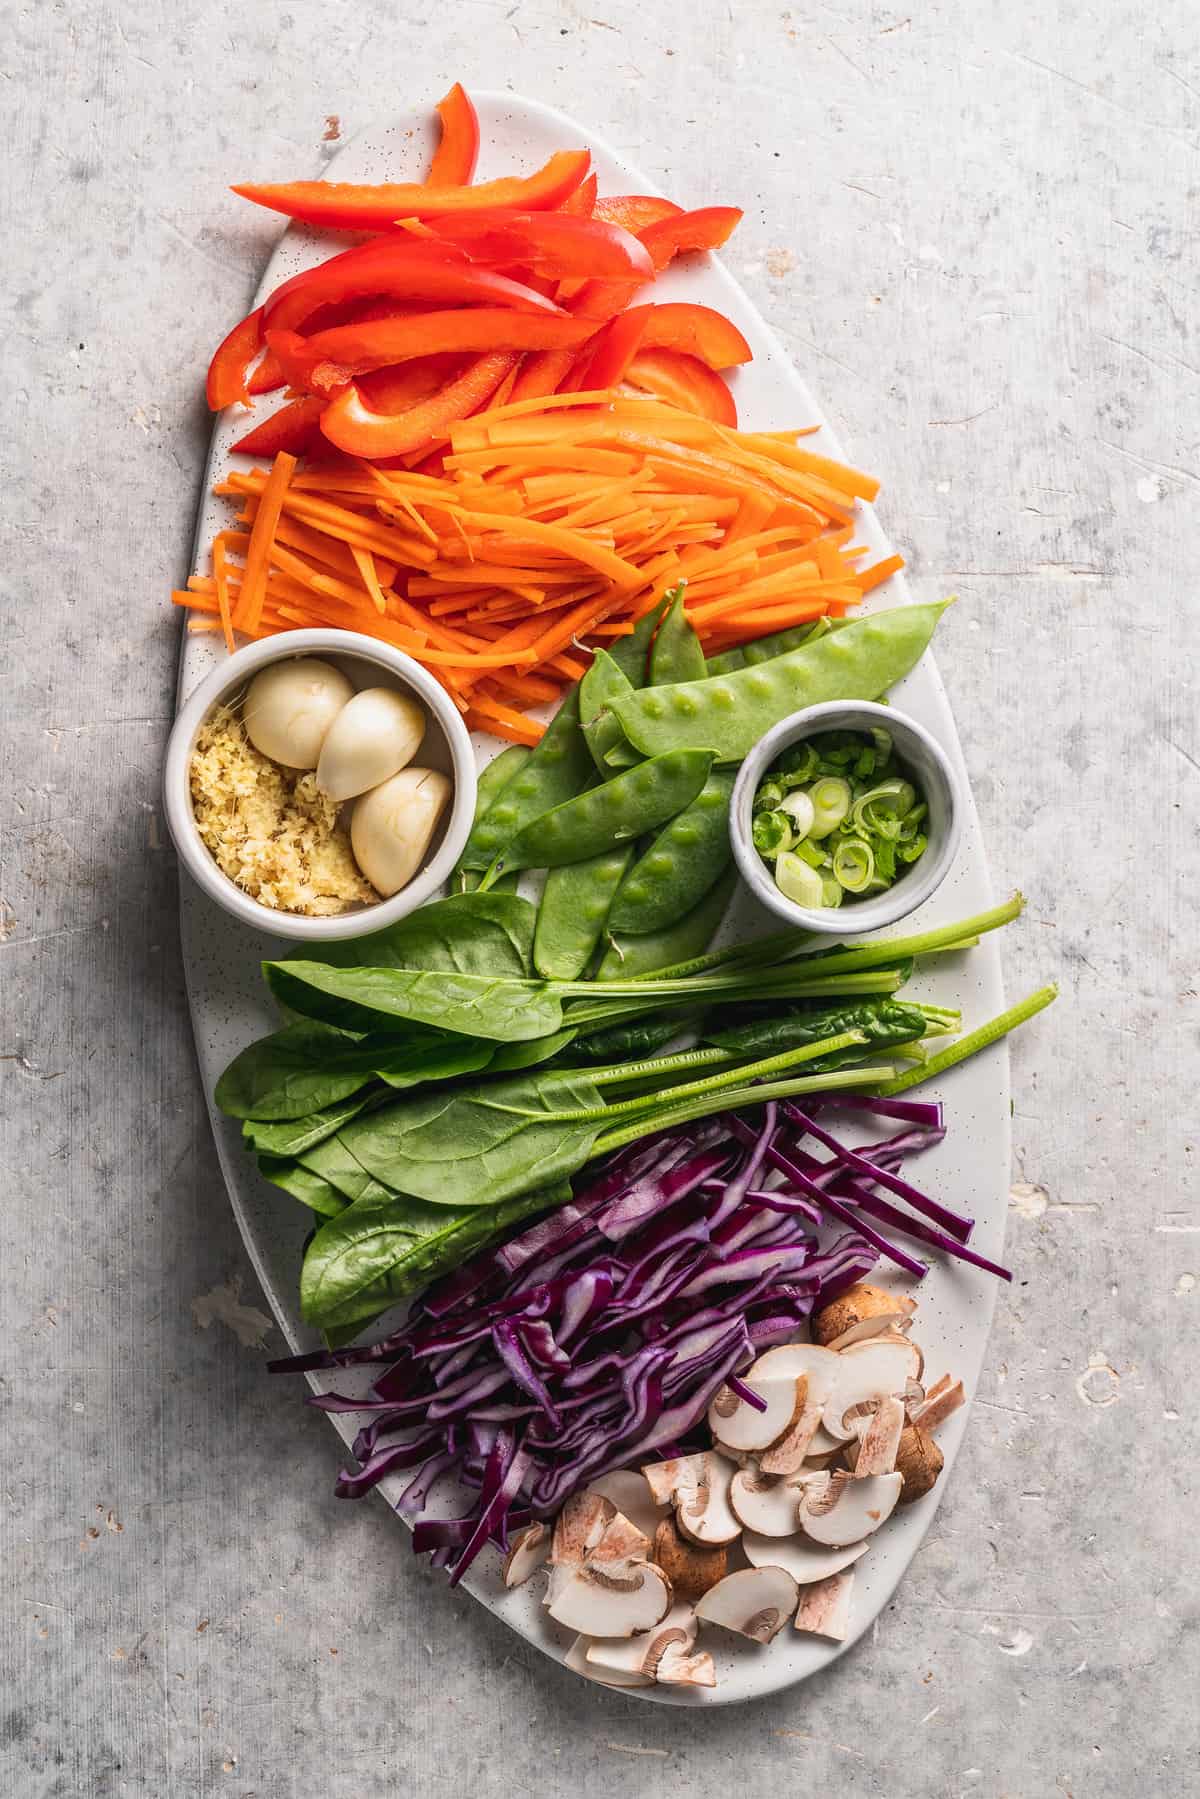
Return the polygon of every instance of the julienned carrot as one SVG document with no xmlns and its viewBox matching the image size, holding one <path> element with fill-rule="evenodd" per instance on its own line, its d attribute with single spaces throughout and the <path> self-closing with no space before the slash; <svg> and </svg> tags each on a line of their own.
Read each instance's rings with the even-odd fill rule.
<svg viewBox="0 0 1200 1799">
<path fill-rule="evenodd" d="M 892 555 L 864 570 L 860 571 L 852 577 L 861 594 L 865 594 L 897 572 L 904 566 L 903 558 L 898 555 Z"/>
</svg>

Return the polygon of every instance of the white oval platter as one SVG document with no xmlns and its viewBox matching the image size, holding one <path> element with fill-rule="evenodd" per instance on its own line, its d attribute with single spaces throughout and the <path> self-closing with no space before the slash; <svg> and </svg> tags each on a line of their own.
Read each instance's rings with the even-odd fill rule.
<svg viewBox="0 0 1200 1799">
<path fill-rule="evenodd" d="M 210 1106 L 220 1070 L 250 1041 L 278 1026 L 258 970 L 262 958 L 287 953 L 287 945 L 234 923 L 184 879 L 180 903 L 186 980 L 201 1073 L 224 1178 L 247 1249 L 285 1340 L 295 1351 L 318 1346 L 298 1310 L 298 1271 L 312 1217 L 299 1205 L 260 1177 L 242 1146 L 238 1126 Z M 887 1603 L 919 1545 L 946 1488 L 969 1413 L 961 1410 L 941 1432 L 947 1467 L 932 1495 L 891 1519 L 857 1569 L 849 1640 L 842 1646 L 788 1630 L 763 1649 L 716 1630 L 703 1635 L 717 1662 L 718 1685 L 709 1693 L 662 1686 L 628 1690 L 657 1704 L 710 1705 L 757 1698 L 807 1677 L 853 1645 Z M 920 1183 L 978 1219 L 973 1245 L 992 1259 L 1002 1255 L 1010 1155 L 1008 1057 L 1003 1043 L 976 1057 L 928 1092 L 946 1100 L 948 1136 L 920 1161 Z M 822 413 L 771 331 L 732 276 L 713 258 L 690 258 L 657 282 L 653 297 L 708 303 L 732 317 L 753 346 L 754 362 L 733 377 L 742 425 L 760 430 L 821 423 Z M 480 180 L 538 166 L 557 148 L 589 147 L 602 193 L 653 192 L 653 185 L 591 132 L 542 104 L 499 92 L 474 95 L 481 123 Z M 938 1264 L 920 1286 L 916 1330 L 932 1378 L 950 1370 L 974 1393 L 984 1356 L 995 1299 L 995 1282 L 971 1268 Z M 432 109 L 367 131 L 340 151 L 325 173 L 343 181 L 420 180 L 434 145 Z M 1004 1006 L 997 944 L 989 937 L 967 955 L 935 958 L 914 989 L 932 1003 L 961 1006 L 969 1026 Z M 572 1639 L 544 1617 L 540 1577 L 511 1593 L 500 1585 L 497 1558 L 488 1552 L 463 1582 L 482 1604 L 559 1663 Z M 975 808 L 969 799 L 957 867 L 917 917 L 925 927 L 973 914 L 993 902 Z M 968 787 L 955 727 L 940 679 L 928 654 L 893 695 L 941 741 Z M 229 444 L 247 428 L 241 407 L 216 420 L 197 525 L 194 570 L 207 574 L 210 537 L 227 521 L 226 503 L 211 497 L 211 485 L 229 464 Z M 340 245 L 294 225 L 284 233 L 268 265 L 259 297 Z M 178 686 L 180 703 L 224 654 L 211 636 L 184 632 Z M 770 929 L 773 923 L 743 890 L 736 896 L 717 942 Z M 859 534 L 879 556 L 891 550 L 872 508 L 864 507 Z M 871 597 L 874 608 L 908 603 L 901 575 Z M 812 447 L 836 458 L 843 452 L 824 423 Z M 299 1405 L 298 1382 L 280 1378 L 279 1405 Z M 475 738 L 481 768 L 502 746 L 493 738 Z M 330 1417 L 347 1445 L 356 1433 L 355 1418 Z M 452 1491 L 440 1503 L 447 1516 L 462 1508 Z M 358 1390 L 344 1373 L 335 1382 L 341 1391 Z M 255 411 L 260 419 L 274 404 L 269 396 Z M 312 1378 L 316 1391 L 332 1384 L 326 1376 Z M 394 1503 L 400 1484 L 380 1489 Z"/>
</svg>

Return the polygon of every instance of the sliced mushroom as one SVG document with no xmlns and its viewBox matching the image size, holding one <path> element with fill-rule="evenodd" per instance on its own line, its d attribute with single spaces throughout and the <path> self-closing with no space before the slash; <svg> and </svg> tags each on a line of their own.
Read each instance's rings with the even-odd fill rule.
<svg viewBox="0 0 1200 1799">
<path fill-rule="evenodd" d="M 745 1385 L 765 1403 L 765 1409 L 759 1410 L 726 1386 L 719 1388 L 708 1408 L 708 1424 L 714 1439 L 721 1448 L 736 1451 L 755 1451 L 764 1449 L 789 1432 L 804 1408 L 807 1391 L 807 1376 L 802 1374 L 779 1379 L 763 1380 L 746 1379 Z"/>
<path fill-rule="evenodd" d="M 675 1504 L 678 1528 L 691 1541 L 705 1545 L 728 1543 L 739 1534 L 740 1526 L 729 1505 L 729 1488 L 735 1469 L 727 1459 L 711 1450 L 663 1463 L 649 1465 L 642 1470 L 656 1500 L 668 1499 Z"/>
<path fill-rule="evenodd" d="M 854 1578 L 853 1568 L 847 1568 L 803 1589 L 794 1623 L 797 1630 L 821 1635 L 835 1641 L 845 1641 L 848 1631 L 849 1608 Z"/>
<path fill-rule="evenodd" d="M 868 1284 L 860 1283 L 848 1289 L 815 1314 L 810 1322 L 814 1343 L 838 1352 L 851 1343 L 870 1338 L 890 1328 L 904 1329 L 916 1309 L 916 1302 L 907 1295 L 892 1293 Z"/>
<path fill-rule="evenodd" d="M 797 1532 L 800 1494 L 807 1477 L 786 1476 L 776 1477 L 751 1469 L 742 1469 L 734 1476 L 730 1488 L 730 1506 L 745 1529 L 770 1537 L 789 1537 Z"/>
<path fill-rule="evenodd" d="M 566 1501 L 555 1522 L 549 1559 L 550 1575 L 543 1604 L 550 1609 L 576 1569 L 600 1540 L 616 1513 L 611 1503 L 601 1496 L 585 1492 L 574 1495 Z"/>
<path fill-rule="evenodd" d="M 585 1635 L 579 1635 L 574 1640 L 563 1658 L 563 1665 L 580 1675 L 610 1687 L 643 1687 L 653 1684 L 649 1676 L 638 1674 L 617 1673 L 589 1664 L 586 1656 L 594 1640 Z"/>
<path fill-rule="evenodd" d="M 759 1467 L 765 1475 L 791 1475 L 798 1472 L 810 1453 L 814 1438 L 820 1428 L 821 1407 L 814 1403 L 805 1403 L 788 1429 L 762 1452 L 758 1459 Z"/>
<path fill-rule="evenodd" d="M 823 1406 L 831 1392 L 838 1365 L 838 1357 L 834 1352 L 815 1344 L 796 1343 L 777 1346 L 764 1352 L 752 1366 L 744 1379 L 756 1387 L 762 1382 L 805 1376 L 807 1381 L 807 1402 Z"/>
<path fill-rule="evenodd" d="M 838 1368 L 823 1410 L 822 1423 L 831 1436 L 844 1441 L 857 1434 L 851 1413 L 884 1397 L 903 1394 L 909 1379 L 919 1374 L 920 1349 L 899 1333 L 852 1345 L 837 1355 Z"/>
<path fill-rule="evenodd" d="M 503 1577 L 506 1588 L 514 1588 L 524 1583 L 545 1563 L 550 1553 L 551 1535 L 548 1525 L 541 1522 L 533 1522 L 515 1536 L 503 1563 Z"/>
<path fill-rule="evenodd" d="M 667 1508 L 655 1502 L 643 1475 L 636 1470 L 619 1470 L 602 1476 L 591 1482 L 586 1490 L 588 1494 L 601 1496 L 609 1501 L 616 1509 L 649 1538 L 652 1537 Z"/>
<path fill-rule="evenodd" d="M 945 1387 L 934 1396 L 927 1397 L 924 1403 L 910 1412 L 911 1421 L 927 1432 L 934 1431 L 965 1403 L 965 1394 L 961 1380 Z"/>
<path fill-rule="evenodd" d="M 618 1512 L 608 1521 L 598 1542 L 586 1552 L 585 1564 L 602 1566 L 630 1560 L 643 1560 L 649 1557 L 651 1545 L 650 1539 L 624 1515 Z"/>
<path fill-rule="evenodd" d="M 598 1667 L 608 1672 L 645 1674 L 651 1679 L 657 1678 L 660 1661 L 667 1650 L 673 1647 L 687 1651 L 694 1643 L 698 1626 L 691 1605 L 675 1604 L 661 1621 L 651 1629 L 626 1639 L 605 1639 L 594 1641 L 587 1650 L 587 1661 L 590 1667 Z"/>
<path fill-rule="evenodd" d="M 658 1526 L 654 1536 L 652 1555 L 667 1577 L 678 1599 L 695 1601 L 723 1578 L 727 1570 L 727 1548 L 723 1545 L 704 1547 L 689 1542 L 680 1534 L 672 1517 L 665 1517 Z"/>
<path fill-rule="evenodd" d="M 549 1606 L 550 1615 L 559 1623 L 590 1637 L 629 1637 L 652 1628 L 664 1618 L 671 1602 L 671 1588 L 661 1570 L 649 1562 L 622 1562 L 606 1567 L 587 1562 L 572 1571 Z"/>
<path fill-rule="evenodd" d="M 804 1487 L 799 1508 L 799 1522 L 805 1534 L 815 1542 L 838 1547 L 856 1544 L 872 1534 L 891 1514 L 898 1500 L 903 1478 L 898 1472 L 855 1480 L 846 1471 L 835 1471 L 818 1477 Z"/>
<path fill-rule="evenodd" d="M 944 1464 L 942 1451 L 921 1424 L 908 1424 L 901 1433 L 894 1467 L 903 1481 L 898 1504 L 908 1505 L 927 1494 L 935 1484 Z"/>
<path fill-rule="evenodd" d="M 856 1479 L 888 1474 L 895 1469 L 898 1449 L 905 1426 L 905 1403 L 897 1397 L 889 1397 L 880 1401 L 873 1413 L 865 1420 L 865 1426 L 853 1465 L 853 1472 Z"/>
<path fill-rule="evenodd" d="M 741 1545 L 752 1566 L 776 1566 L 784 1568 L 802 1586 L 824 1579 L 857 1561 L 867 1551 L 869 1544 L 865 1541 L 843 1547 L 821 1546 L 801 1536 L 785 1540 L 762 1537 L 750 1532 L 744 1532 Z"/>
<path fill-rule="evenodd" d="M 767 1643 L 779 1632 L 797 1607 L 798 1587 L 793 1577 L 780 1566 L 771 1565 L 740 1570 L 728 1575 L 703 1597 L 696 1608 L 697 1619 L 704 1623 L 718 1624 L 756 1642 Z"/>
<path fill-rule="evenodd" d="M 664 1684 L 711 1688 L 716 1686 L 715 1666 L 711 1655 L 707 1651 L 691 1652 L 673 1644 L 665 1650 L 659 1662 L 656 1676 L 658 1684 Z"/>
</svg>

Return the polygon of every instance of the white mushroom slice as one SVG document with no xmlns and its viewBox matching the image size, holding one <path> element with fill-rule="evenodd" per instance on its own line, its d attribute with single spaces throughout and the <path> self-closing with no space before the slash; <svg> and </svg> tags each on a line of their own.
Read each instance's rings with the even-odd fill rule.
<svg viewBox="0 0 1200 1799">
<path fill-rule="evenodd" d="M 673 1643 L 665 1651 L 659 1662 L 656 1679 L 659 1684 L 712 1688 L 716 1686 L 715 1666 L 711 1655 L 707 1651 L 690 1652 Z"/>
<path fill-rule="evenodd" d="M 506 1587 L 514 1588 L 524 1583 L 545 1563 L 550 1552 L 551 1536 L 549 1528 L 545 1523 L 534 1522 L 518 1533 L 513 1540 L 503 1565 L 503 1579 Z"/>
<path fill-rule="evenodd" d="M 865 1554 L 870 1545 L 865 1541 L 843 1547 L 828 1547 L 819 1545 L 799 1536 L 786 1540 L 762 1537 L 746 1531 L 742 1538 L 742 1547 L 751 1566 L 776 1566 L 784 1568 L 802 1586 L 825 1579 L 849 1566 Z"/>
<path fill-rule="evenodd" d="M 767 1537 L 790 1537 L 798 1531 L 798 1507 L 804 1480 L 793 1477 L 773 1477 L 751 1469 L 743 1469 L 734 1476 L 730 1488 L 730 1505 L 735 1515 L 746 1529 Z"/>
<path fill-rule="evenodd" d="M 675 1604 L 655 1627 L 630 1638 L 601 1639 L 593 1642 L 587 1650 L 587 1663 L 608 1672 L 645 1674 L 652 1679 L 656 1678 L 662 1656 L 671 1646 L 686 1651 L 694 1644 L 697 1628 L 694 1610 L 690 1605 Z"/>
<path fill-rule="evenodd" d="M 791 1575 L 777 1564 L 739 1570 L 727 1576 L 702 1597 L 696 1608 L 697 1619 L 703 1623 L 717 1624 L 759 1643 L 768 1643 L 783 1627 L 796 1608 L 798 1596 L 797 1584 Z"/>
<path fill-rule="evenodd" d="M 586 1490 L 588 1494 L 602 1496 L 645 1535 L 651 1538 L 668 1509 L 666 1504 L 657 1503 L 651 1494 L 645 1478 L 638 1470 L 619 1470 L 602 1476 L 591 1482 Z"/>
<path fill-rule="evenodd" d="M 858 1479 L 888 1474 L 894 1471 L 899 1444 L 905 1425 L 905 1407 L 902 1399 L 889 1397 L 882 1400 L 872 1415 L 867 1420 L 853 1465 L 854 1478 Z"/>
<path fill-rule="evenodd" d="M 949 1374 L 943 1374 L 928 1390 L 924 1395 L 925 1398 L 931 1400 L 938 1397 L 952 1385 Z"/>
<path fill-rule="evenodd" d="M 898 1472 L 857 1479 L 844 1470 L 820 1476 L 807 1483 L 800 1497 L 799 1520 L 804 1533 L 813 1541 L 831 1546 L 855 1545 L 872 1534 L 891 1514 L 898 1500 L 903 1482 Z"/>
<path fill-rule="evenodd" d="M 722 1448 L 737 1451 L 754 1451 L 767 1448 L 788 1432 L 804 1408 L 807 1390 L 807 1377 L 802 1374 L 781 1379 L 749 1380 L 744 1384 L 765 1403 L 764 1411 L 756 1408 L 725 1385 L 719 1388 L 708 1408 L 708 1424 L 715 1441 Z"/>
<path fill-rule="evenodd" d="M 878 1337 L 849 1347 L 837 1355 L 838 1369 L 823 1410 L 822 1423 L 831 1436 L 844 1441 L 857 1434 L 852 1414 L 854 1409 L 885 1397 L 904 1393 L 908 1380 L 920 1371 L 913 1364 L 921 1353 L 909 1340 L 897 1334 L 893 1337 Z"/>
<path fill-rule="evenodd" d="M 961 1381 L 957 1381 L 941 1390 L 935 1397 L 928 1397 L 924 1404 L 914 1409 L 910 1415 L 912 1423 L 919 1425 L 926 1432 L 934 1431 L 965 1403 L 965 1394 Z"/>
<path fill-rule="evenodd" d="M 839 1642 L 847 1638 L 851 1594 L 854 1580 L 854 1569 L 847 1568 L 803 1589 L 794 1624 L 795 1629 L 820 1635 Z"/>
<path fill-rule="evenodd" d="M 599 1541 L 616 1513 L 612 1504 L 601 1496 L 585 1493 L 575 1494 L 566 1501 L 555 1522 L 549 1559 L 551 1572 L 544 1603 L 549 1609 L 572 1574 Z"/>
<path fill-rule="evenodd" d="M 619 1511 L 609 1520 L 598 1542 L 586 1552 L 585 1564 L 602 1566 L 620 1562 L 648 1559 L 651 1547 L 650 1539 Z"/>
<path fill-rule="evenodd" d="M 678 1528 L 684 1536 L 703 1546 L 730 1542 L 740 1533 L 740 1526 L 729 1505 L 729 1490 L 735 1468 L 727 1459 L 711 1450 L 663 1463 L 649 1465 L 642 1470 L 654 1496 L 661 1501 L 664 1497 L 675 1504 Z"/>
<path fill-rule="evenodd" d="M 820 1424 L 810 1441 L 805 1460 L 811 1464 L 818 1457 L 828 1457 L 839 1452 L 843 1446 L 843 1440 L 833 1436 Z"/>
<path fill-rule="evenodd" d="M 752 1366 L 744 1379 L 756 1387 L 763 1382 L 805 1376 L 807 1383 L 807 1403 L 824 1406 L 832 1391 L 832 1385 L 837 1373 L 839 1357 L 833 1352 L 810 1342 L 781 1345 L 766 1351 Z"/>
<path fill-rule="evenodd" d="M 807 1403 L 801 1409 L 789 1429 L 760 1454 L 757 1464 L 762 1473 L 770 1475 L 791 1475 L 798 1472 L 811 1452 L 814 1439 L 820 1429 L 821 1407 L 814 1403 Z"/>
<path fill-rule="evenodd" d="M 578 1635 L 564 1655 L 563 1665 L 580 1675 L 610 1687 L 643 1687 L 653 1683 L 648 1675 L 617 1673 L 589 1664 L 587 1655 L 593 1640 L 585 1635 Z"/>
<path fill-rule="evenodd" d="M 572 1571 L 549 1607 L 550 1616 L 563 1625 L 591 1637 L 628 1637 L 653 1628 L 666 1615 L 672 1599 L 669 1584 L 659 1568 L 647 1562 L 619 1562 L 606 1567 L 588 1563 Z"/>
<path fill-rule="evenodd" d="M 890 1329 L 905 1329 L 916 1309 L 916 1302 L 907 1295 L 894 1293 L 861 1282 L 845 1291 L 815 1314 L 811 1321 L 813 1342 L 838 1352 L 851 1343 L 871 1338 Z"/>
</svg>

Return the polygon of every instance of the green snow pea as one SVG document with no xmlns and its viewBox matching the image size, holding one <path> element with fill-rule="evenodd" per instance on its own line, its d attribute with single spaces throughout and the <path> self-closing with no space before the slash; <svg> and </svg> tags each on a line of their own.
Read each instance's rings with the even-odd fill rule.
<svg viewBox="0 0 1200 1799">
<path fill-rule="evenodd" d="M 876 699 L 917 664 L 947 603 L 905 606 L 855 620 L 839 630 L 765 662 L 735 672 L 663 688 L 649 688 L 617 702 L 614 709 L 622 730 L 635 749 L 653 757 L 668 749 L 708 748 L 718 763 L 738 763 L 765 732 L 797 709 L 835 699 Z"/>
<path fill-rule="evenodd" d="M 537 972 L 546 979 L 575 980 L 582 975 L 603 932 L 613 896 L 620 886 L 634 854 L 634 845 L 628 842 L 585 861 L 552 868 L 547 875 L 540 905 L 534 943 L 534 962 Z"/>
<path fill-rule="evenodd" d="M 728 817 L 735 776 L 730 770 L 714 770 L 694 801 L 666 825 L 627 874 L 612 903 L 607 925 L 611 932 L 636 934 L 660 931 L 690 912 L 728 867 L 731 853 L 728 832 Z"/>
<path fill-rule="evenodd" d="M 597 983 L 618 980 L 630 980 L 684 963 L 703 953 L 721 921 L 737 880 L 736 871 L 730 868 L 689 913 L 660 931 L 612 939 L 596 976 Z"/>
<path fill-rule="evenodd" d="M 735 672 L 745 667 L 758 664 L 790 651 L 825 634 L 831 628 L 831 622 L 825 617 L 812 622 L 792 627 L 763 637 L 708 659 L 705 669 L 709 675 L 721 675 Z"/>
<path fill-rule="evenodd" d="M 707 671 L 705 659 L 698 637 L 685 612 L 683 595 L 681 590 L 664 615 L 654 640 L 649 659 L 649 684 L 653 686 L 675 684 L 704 678 Z"/>
<path fill-rule="evenodd" d="M 617 700 L 625 698 L 637 689 L 609 652 L 600 649 L 580 683 L 580 708 L 582 728 L 592 760 L 602 776 L 611 773 L 604 762 L 607 751 L 625 739 L 611 708 Z"/>
<path fill-rule="evenodd" d="M 460 862 L 460 869 L 487 870 L 508 841 L 529 822 L 580 793 L 593 768 L 580 725 L 579 690 L 577 686 L 566 698 L 538 745 L 481 819 L 477 818 Z"/>
<path fill-rule="evenodd" d="M 694 748 L 668 751 L 582 793 L 527 823 L 502 849 L 485 879 L 485 888 L 496 875 L 515 867 L 551 868 L 586 860 L 613 849 L 660 825 L 690 804 L 705 784 L 713 759 L 710 750 Z"/>
<path fill-rule="evenodd" d="M 647 660 L 650 647 L 665 611 L 682 592 L 682 588 L 678 587 L 669 591 L 640 619 L 632 632 L 613 640 L 609 654 L 634 688 L 641 688 L 647 680 Z"/>
<path fill-rule="evenodd" d="M 481 823 L 492 806 L 524 766 L 532 752 L 528 746 L 514 744 L 499 753 L 479 774 L 473 828 Z M 471 891 L 478 883 L 461 858 L 451 876 L 451 892 Z M 468 851 L 464 848 L 464 859 Z"/>
</svg>

